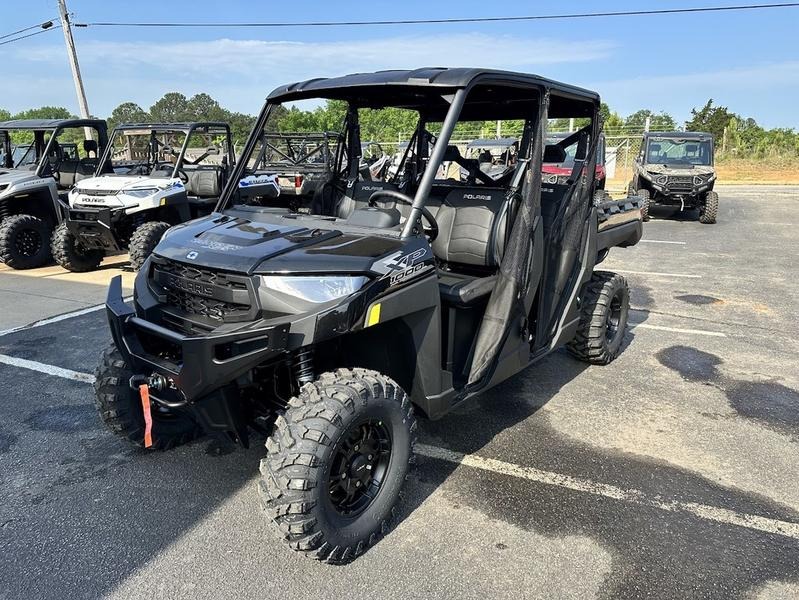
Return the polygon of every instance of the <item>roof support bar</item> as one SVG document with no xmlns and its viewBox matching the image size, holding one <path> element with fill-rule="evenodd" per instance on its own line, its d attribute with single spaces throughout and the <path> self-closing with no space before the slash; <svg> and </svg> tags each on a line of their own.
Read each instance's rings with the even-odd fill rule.
<svg viewBox="0 0 799 600">
<path fill-rule="evenodd" d="M 455 94 L 442 126 L 441 130 L 414 198 L 412 209 L 402 231 L 402 238 L 412 237 L 415 224 L 422 216 L 420 209 L 426 201 L 433 184 L 437 169 L 443 159 L 447 146 L 458 120 L 467 93 L 466 89 L 458 89 Z M 428 143 L 423 138 L 422 143 Z"/>
</svg>

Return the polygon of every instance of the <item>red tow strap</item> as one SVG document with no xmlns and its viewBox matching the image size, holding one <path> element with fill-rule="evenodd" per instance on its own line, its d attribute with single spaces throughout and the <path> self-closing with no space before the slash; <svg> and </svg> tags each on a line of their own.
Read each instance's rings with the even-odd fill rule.
<svg viewBox="0 0 799 600">
<path fill-rule="evenodd" d="M 143 411 L 145 424 L 144 443 L 145 448 L 149 448 L 153 446 L 152 437 L 152 421 L 151 406 L 149 394 L 149 386 L 146 384 L 141 384 L 139 388 Z"/>
</svg>

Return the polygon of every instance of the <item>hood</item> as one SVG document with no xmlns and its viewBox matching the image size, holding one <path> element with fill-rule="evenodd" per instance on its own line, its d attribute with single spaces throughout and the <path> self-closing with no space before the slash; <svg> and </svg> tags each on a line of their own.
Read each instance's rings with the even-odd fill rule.
<svg viewBox="0 0 799 600">
<path fill-rule="evenodd" d="M 157 187 L 160 188 L 165 188 L 177 181 L 169 178 L 152 178 L 148 176 L 99 176 L 81 180 L 76 184 L 75 189 L 79 192 L 83 190 L 92 191 L 106 191 L 110 193 L 114 193 L 128 189 Z"/>
<path fill-rule="evenodd" d="M 11 184 L 15 184 L 30 180 L 41 179 L 35 174 L 35 170 L 21 169 L 4 169 L 0 169 L 0 185 Z"/>
<path fill-rule="evenodd" d="M 262 273 L 366 273 L 377 258 L 398 250 L 403 245 L 400 241 L 376 236 L 348 235 L 336 230 L 308 228 L 302 222 L 282 224 L 264 223 L 215 213 L 208 217 L 174 227 L 166 234 L 155 250 L 155 254 L 168 259 L 195 266 L 245 274 Z"/>
<path fill-rule="evenodd" d="M 643 169 L 650 173 L 660 175 L 704 175 L 714 173 L 714 169 L 712 166 L 700 165 L 668 165 L 651 163 L 644 165 Z"/>
</svg>

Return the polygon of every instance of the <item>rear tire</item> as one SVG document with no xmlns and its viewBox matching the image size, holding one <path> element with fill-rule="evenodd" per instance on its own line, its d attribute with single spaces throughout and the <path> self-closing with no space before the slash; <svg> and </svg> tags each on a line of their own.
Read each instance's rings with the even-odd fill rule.
<svg viewBox="0 0 799 600">
<path fill-rule="evenodd" d="M 138 271 L 153 251 L 171 225 L 164 222 L 152 221 L 143 224 L 136 229 L 132 235 L 129 245 L 129 254 L 131 267 Z"/>
<path fill-rule="evenodd" d="M 712 224 L 716 223 L 718 208 L 718 194 L 714 191 L 710 191 L 706 195 L 704 203 L 700 208 L 699 221 L 704 224 Z"/>
<path fill-rule="evenodd" d="M 629 289 L 625 278 L 618 274 L 610 272 L 596 271 L 587 286 L 582 302 L 580 321 L 575 337 L 566 347 L 577 358 L 587 363 L 604 365 L 610 363 L 619 355 L 626 330 L 629 308 Z"/>
<path fill-rule="evenodd" d="M 4 262 L 7 266 L 18 270 L 36 268 L 44 265 L 51 260 L 50 248 L 51 228 L 43 219 L 29 215 L 13 215 L 3 220 L 0 229 L 0 262 Z"/>
<path fill-rule="evenodd" d="M 291 548 L 315 559 L 330 563 L 346 563 L 360 555 L 377 542 L 389 530 L 400 491 L 413 459 L 416 423 L 408 396 L 392 379 L 374 371 L 356 368 L 339 370 L 321 375 L 315 382 L 304 385 L 298 396 L 292 398 L 285 413 L 277 419 L 274 430 L 266 445 L 268 455 L 261 461 L 259 489 L 263 507 Z"/>
<path fill-rule="evenodd" d="M 642 221 L 647 222 L 650 220 L 649 212 L 651 199 L 649 191 L 645 189 L 637 190 L 637 194 L 641 199 L 641 211 Z"/>
<path fill-rule="evenodd" d="M 128 384 L 133 373 L 116 347 L 112 344 L 103 353 L 101 362 L 95 372 L 95 404 L 103 423 L 112 433 L 123 438 L 135 447 L 144 448 L 144 435 L 145 427 L 143 411 L 139 395 Z M 166 450 L 191 441 L 201 434 L 200 428 L 187 414 L 176 411 L 162 409 L 153 402 L 152 407 L 153 424 L 152 431 L 153 450 Z"/>
<path fill-rule="evenodd" d="M 62 267 L 72 272 L 86 272 L 96 270 L 100 265 L 105 255 L 104 251 L 97 249 L 84 249 L 68 229 L 65 223 L 56 229 L 51 242 L 51 252 L 56 262 Z"/>
</svg>

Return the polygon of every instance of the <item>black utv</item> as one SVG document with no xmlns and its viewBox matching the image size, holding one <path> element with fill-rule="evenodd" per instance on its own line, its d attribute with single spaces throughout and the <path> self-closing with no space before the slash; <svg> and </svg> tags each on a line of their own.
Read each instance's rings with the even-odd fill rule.
<svg viewBox="0 0 799 600">
<path fill-rule="evenodd" d="M 107 143 L 107 129 L 105 121 L 93 119 L 35 119 L 0 122 L 0 232 L 0 261 L 15 269 L 28 269 L 45 265 L 51 258 L 50 241 L 53 231 L 62 220 L 62 204 L 68 192 L 78 181 L 92 176 L 99 163 L 99 158 Z"/>
<path fill-rule="evenodd" d="M 713 165 L 714 153 L 713 138 L 711 134 L 695 132 L 649 132 L 644 134 L 639 154 L 633 166 L 633 177 L 628 187 L 628 195 L 641 197 L 643 220 L 648 222 L 650 205 L 677 207 L 682 211 L 688 209 L 698 209 L 700 223 L 715 224 L 718 210 L 718 195 L 713 189 L 716 177 Z"/>
<path fill-rule="evenodd" d="M 329 562 L 346 562 L 362 553 L 386 532 L 414 452 L 417 414 L 434 420 L 563 346 L 584 362 L 607 364 L 621 352 L 628 312 L 628 288 L 623 276 L 593 269 L 611 247 L 635 245 L 643 232 L 638 199 L 593 204 L 600 99 L 596 93 L 527 74 L 475 69 L 426 68 L 410 71 L 384 71 L 302 82 L 280 87 L 270 95 L 213 215 L 171 228 L 137 276 L 133 307 L 123 302 L 120 279 L 112 280 L 106 307 L 115 344 L 106 350 L 96 373 L 96 402 L 104 423 L 136 446 L 166 449 L 205 433 L 221 433 L 246 446 L 252 430 L 268 435 L 259 488 L 264 508 L 292 549 Z M 283 104 L 305 99 L 343 101 L 347 106 L 332 202 L 320 202 L 310 214 L 291 212 L 275 185 L 240 187 L 236 182 L 251 176 L 263 131 L 274 130 Z M 360 119 L 364 111 L 412 111 L 417 124 L 401 168 L 390 181 L 364 181 L 360 173 Z M 497 180 L 482 171 L 478 160 L 464 158 L 450 140 L 457 124 L 468 128 L 488 120 L 521 120 L 524 124 L 515 168 Z M 590 124 L 580 130 L 573 170 L 563 182 L 542 186 L 541 169 L 548 118 L 589 118 Z M 466 172 L 465 178 L 441 178 L 446 162 L 454 162 Z"/>
</svg>

